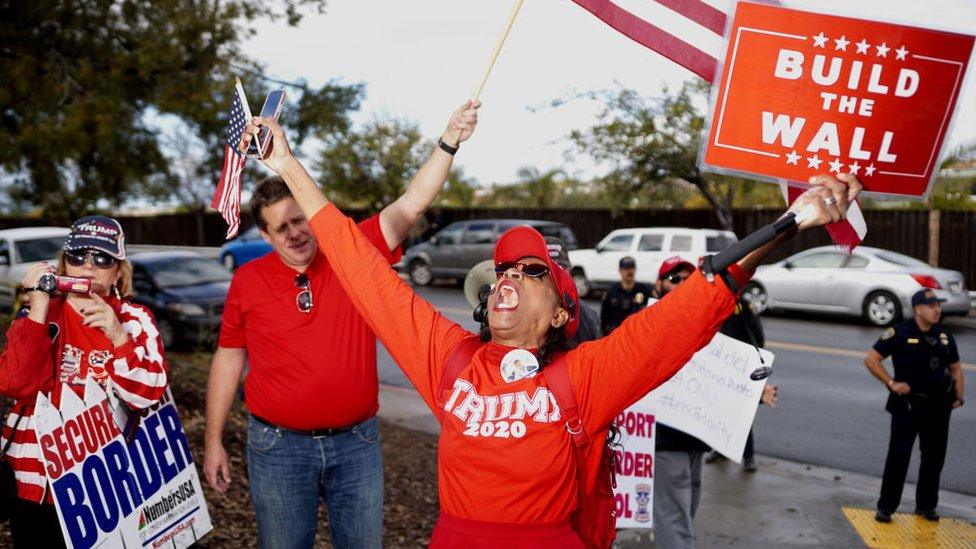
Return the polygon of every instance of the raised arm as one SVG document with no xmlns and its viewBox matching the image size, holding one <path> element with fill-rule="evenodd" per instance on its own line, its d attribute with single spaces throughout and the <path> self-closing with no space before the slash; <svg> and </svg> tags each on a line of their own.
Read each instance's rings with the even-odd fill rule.
<svg viewBox="0 0 976 549">
<path fill-rule="evenodd" d="M 386 347 L 429 406 L 435 407 L 434 393 L 439 382 L 440 369 L 454 344 L 469 334 L 461 326 L 445 318 L 428 303 L 416 296 L 410 287 L 404 284 L 375 247 L 349 218 L 343 214 L 328 201 L 301 163 L 292 155 L 283 131 L 273 120 L 255 119 L 249 126 L 242 143 L 245 147 L 261 125 L 267 125 L 273 134 L 271 149 L 263 162 L 282 177 L 310 222 L 319 246 L 344 289 L 359 312 Z"/>
<path fill-rule="evenodd" d="M 655 304 L 631 316 L 608 336 L 600 340 L 582 345 L 569 355 L 570 371 L 580 395 L 584 424 L 596 427 L 603 425 L 626 407 L 672 377 L 692 356 L 712 339 L 723 321 L 731 314 L 737 299 L 722 277 L 716 276 L 711 282 L 699 271 Z M 845 183 L 825 175 L 810 180 L 815 185 L 794 202 L 789 211 L 795 213 L 803 211 L 808 215 L 797 229 L 806 230 L 844 219 L 849 203 L 860 193 L 861 185 L 854 177 L 844 178 Z M 753 252 L 728 270 L 729 278 L 738 289 L 742 287 L 765 257 L 795 232 L 786 234 Z"/>
<path fill-rule="evenodd" d="M 480 101 L 469 100 L 454 112 L 440 140 L 445 146 L 436 147 L 428 159 L 412 178 L 403 194 L 381 211 L 380 222 L 382 233 L 390 249 L 395 249 L 436 198 L 448 177 L 455 154 L 444 149 L 456 149 L 471 136 L 477 123 L 477 110 L 481 105 Z"/>
</svg>

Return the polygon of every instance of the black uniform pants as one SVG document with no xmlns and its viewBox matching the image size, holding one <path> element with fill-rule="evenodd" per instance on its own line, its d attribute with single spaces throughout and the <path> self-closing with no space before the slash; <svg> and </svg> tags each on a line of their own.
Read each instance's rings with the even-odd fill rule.
<svg viewBox="0 0 976 549">
<path fill-rule="evenodd" d="M 910 407 L 902 401 L 890 407 L 891 419 L 891 434 L 882 483 L 881 494 L 876 508 L 893 514 L 899 505 L 916 435 L 919 439 L 921 459 L 916 494 L 916 510 L 922 511 L 935 510 L 937 506 L 940 477 L 945 459 L 951 409 L 943 404 L 913 403 Z"/>
</svg>

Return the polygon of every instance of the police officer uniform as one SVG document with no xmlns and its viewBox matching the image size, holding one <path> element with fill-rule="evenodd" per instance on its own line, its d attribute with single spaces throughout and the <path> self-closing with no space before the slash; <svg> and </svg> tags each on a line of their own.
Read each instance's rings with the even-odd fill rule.
<svg viewBox="0 0 976 549">
<path fill-rule="evenodd" d="M 908 383 L 911 392 L 903 397 L 891 391 L 885 408 L 891 415 L 891 432 L 880 497 L 877 506 L 879 515 L 891 515 L 899 505 L 915 438 L 919 437 L 921 460 L 916 495 L 916 512 L 935 520 L 941 471 L 945 460 L 950 415 L 953 403 L 957 399 L 948 366 L 960 361 L 955 341 L 950 333 L 940 324 L 933 325 L 927 332 L 922 332 L 914 317 L 884 331 L 873 347 L 883 358 L 891 355 L 894 368 L 894 382 Z M 913 306 L 934 299 L 929 291 L 930 296 L 917 300 L 913 296 Z"/>
<path fill-rule="evenodd" d="M 620 282 L 614 284 L 606 293 L 601 307 L 600 322 L 603 335 L 607 335 L 624 321 L 627 317 L 645 307 L 653 292 L 653 287 L 645 283 L 636 282 L 630 290 L 625 290 Z M 636 265 L 635 260 L 629 257 L 623 257 L 619 263 L 620 269 L 635 269 Z"/>
</svg>

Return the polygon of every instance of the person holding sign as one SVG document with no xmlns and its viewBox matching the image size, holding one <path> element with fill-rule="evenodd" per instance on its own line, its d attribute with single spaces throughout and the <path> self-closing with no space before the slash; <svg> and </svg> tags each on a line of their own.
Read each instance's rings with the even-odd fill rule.
<svg viewBox="0 0 976 549">
<path fill-rule="evenodd" d="M 337 547 L 380 547 L 382 541 L 383 469 L 378 427 L 378 387 L 375 337 L 350 301 L 335 274 L 336 263 L 318 252 L 312 228 L 300 204 L 303 197 L 292 192 L 280 176 L 261 181 L 251 199 L 251 211 L 263 238 L 271 244 L 274 251 L 241 267 L 234 275 L 223 314 L 218 347 L 213 359 L 208 386 L 204 470 L 209 485 L 222 494 L 231 487 L 229 458 L 222 442 L 223 429 L 235 398 L 246 359 L 250 365 L 245 382 L 245 401 L 250 414 L 247 438 L 247 463 L 251 497 L 256 515 L 260 547 L 281 548 L 313 547 L 321 499 L 326 503 L 332 540 Z M 411 180 L 404 194 L 377 214 L 357 225 L 387 265 L 398 261 L 400 243 L 440 191 L 449 174 L 455 151 L 475 131 L 479 101 L 468 101 L 453 113 L 436 149 Z M 275 135 L 273 143 L 284 141 Z"/>
<path fill-rule="evenodd" d="M 509 230 L 497 241 L 494 254 L 497 283 L 488 299 L 488 338 L 456 378 L 452 389 L 439 390 L 442 369 L 456 344 L 474 336 L 413 293 L 353 222 L 327 200 L 301 163 L 293 156 L 281 126 L 268 119 L 253 119 L 241 143 L 244 147 L 264 125 L 274 133 L 272 150 L 262 161 L 285 180 L 308 219 L 320 246 L 349 297 L 431 409 L 441 418 L 438 467 L 441 514 L 431 537 L 431 548 L 484 546 L 583 548 L 583 543 L 569 520 L 579 505 L 576 454 L 566 421 L 546 378 L 546 366 L 556 359 L 564 360 L 576 396 L 581 424 L 573 427 L 594 438 L 621 411 L 677 372 L 715 333 L 736 304 L 735 295 L 764 257 L 793 233 L 787 233 L 758 249 L 724 271 L 708 274 L 698 271 L 660 303 L 632 316 L 607 337 L 571 348 L 568 343 L 577 327 L 579 302 L 571 276 L 551 258 L 545 242 L 539 233 L 521 226 Z M 841 181 L 823 175 L 790 209 L 804 214 L 798 225 L 802 231 L 844 218 L 849 203 L 860 193 L 861 185 L 853 176 Z M 504 364 L 517 358 L 533 361 L 526 376 L 509 382 L 502 377 Z"/>
<path fill-rule="evenodd" d="M 131 302 L 132 266 L 126 258 L 123 231 L 116 219 L 95 215 L 81 218 L 75 222 L 54 267 L 41 263 L 30 266 L 22 281 L 23 291 L 29 295 L 29 304 L 20 312 L 7 333 L 8 343 L 0 359 L 0 393 L 16 400 L 3 431 L 4 444 L 13 439 L 5 457 L 15 471 L 18 497 L 11 519 L 11 530 L 15 547 L 65 547 L 56 511 L 53 505 L 34 426 L 34 404 L 39 392 L 46 394 L 55 405 L 59 405 L 62 385 L 66 385 L 83 398 L 87 381 L 94 378 L 109 394 L 111 398 L 135 413 L 156 404 L 164 394 L 167 384 L 167 372 L 161 336 L 151 313 L 147 308 Z M 80 443 L 81 436 L 68 439 L 66 446 L 56 449 L 63 454 Z"/>
</svg>

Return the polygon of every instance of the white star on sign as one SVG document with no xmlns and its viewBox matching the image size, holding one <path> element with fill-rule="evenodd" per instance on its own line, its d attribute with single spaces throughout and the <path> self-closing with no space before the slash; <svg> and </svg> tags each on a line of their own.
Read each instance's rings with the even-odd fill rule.
<svg viewBox="0 0 976 549">
<path fill-rule="evenodd" d="M 828 37 L 821 31 L 819 35 L 812 37 L 814 41 L 814 47 L 819 47 L 824 48 L 827 41 Z"/>
<path fill-rule="evenodd" d="M 846 40 L 846 36 L 842 35 L 839 39 L 834 39 L 835 45 L 835 50 L 846 51 L 846 46 L 851 42 L 848 40 Z"/>
<path fill-rule="evenodd" d="M 868 176 L 872 176 L 873 174 L 876 169 L 873 163 L 871 164 L 865 168 L 865 175 Z"/>
<path fill-rule="evenodd" d="M 875 46 L 877 50 L 877 54 L 875 55 L 882 57 L 886 57 L 887 52 L 891 49 L 887 46 L 885 42 L 884 41 L 881 45 L 877 46 Z"/>
<path fill-rule="evenodd" d="M 856 161 L 852 164 L 848 165 L 851 174 L 856 176 L 859 172 L 861 168 L 861 167 Z"/>
<path fill-rule="evenodd" d="M 820 165 L 823 162 L 819 159 L 818 155 L 816 155 L 807 158 L 808 168 L 819 169 Z"/>
<path fill-rule="evenodd" d="M 869 49 L 870 45 L 866 40 L 862 38 L 862 40 L 856 43 L 857 53 L 860 54 L 867 54 Z"/>
<path fill-rule="evenodd" d="M 829 172 L 835 172 L 839 174 L 844 164 L 838 159 L 840 158 L 836 158 L 831 162 L 829 164 L 830 168 Z"/>
<path fill-rule="evenodd" d="M 903 45 L 896 49 L 895 51 L 897 60 L 905 60 L 908 52 L 908 51 Z"/>
<path fill-rule="evenodd" d="M 787 164 L 798 165 L 798 160 L 802 157 L 797 154 L 795 150 L 786 155 L 787 160 Z"/>
</svg>

